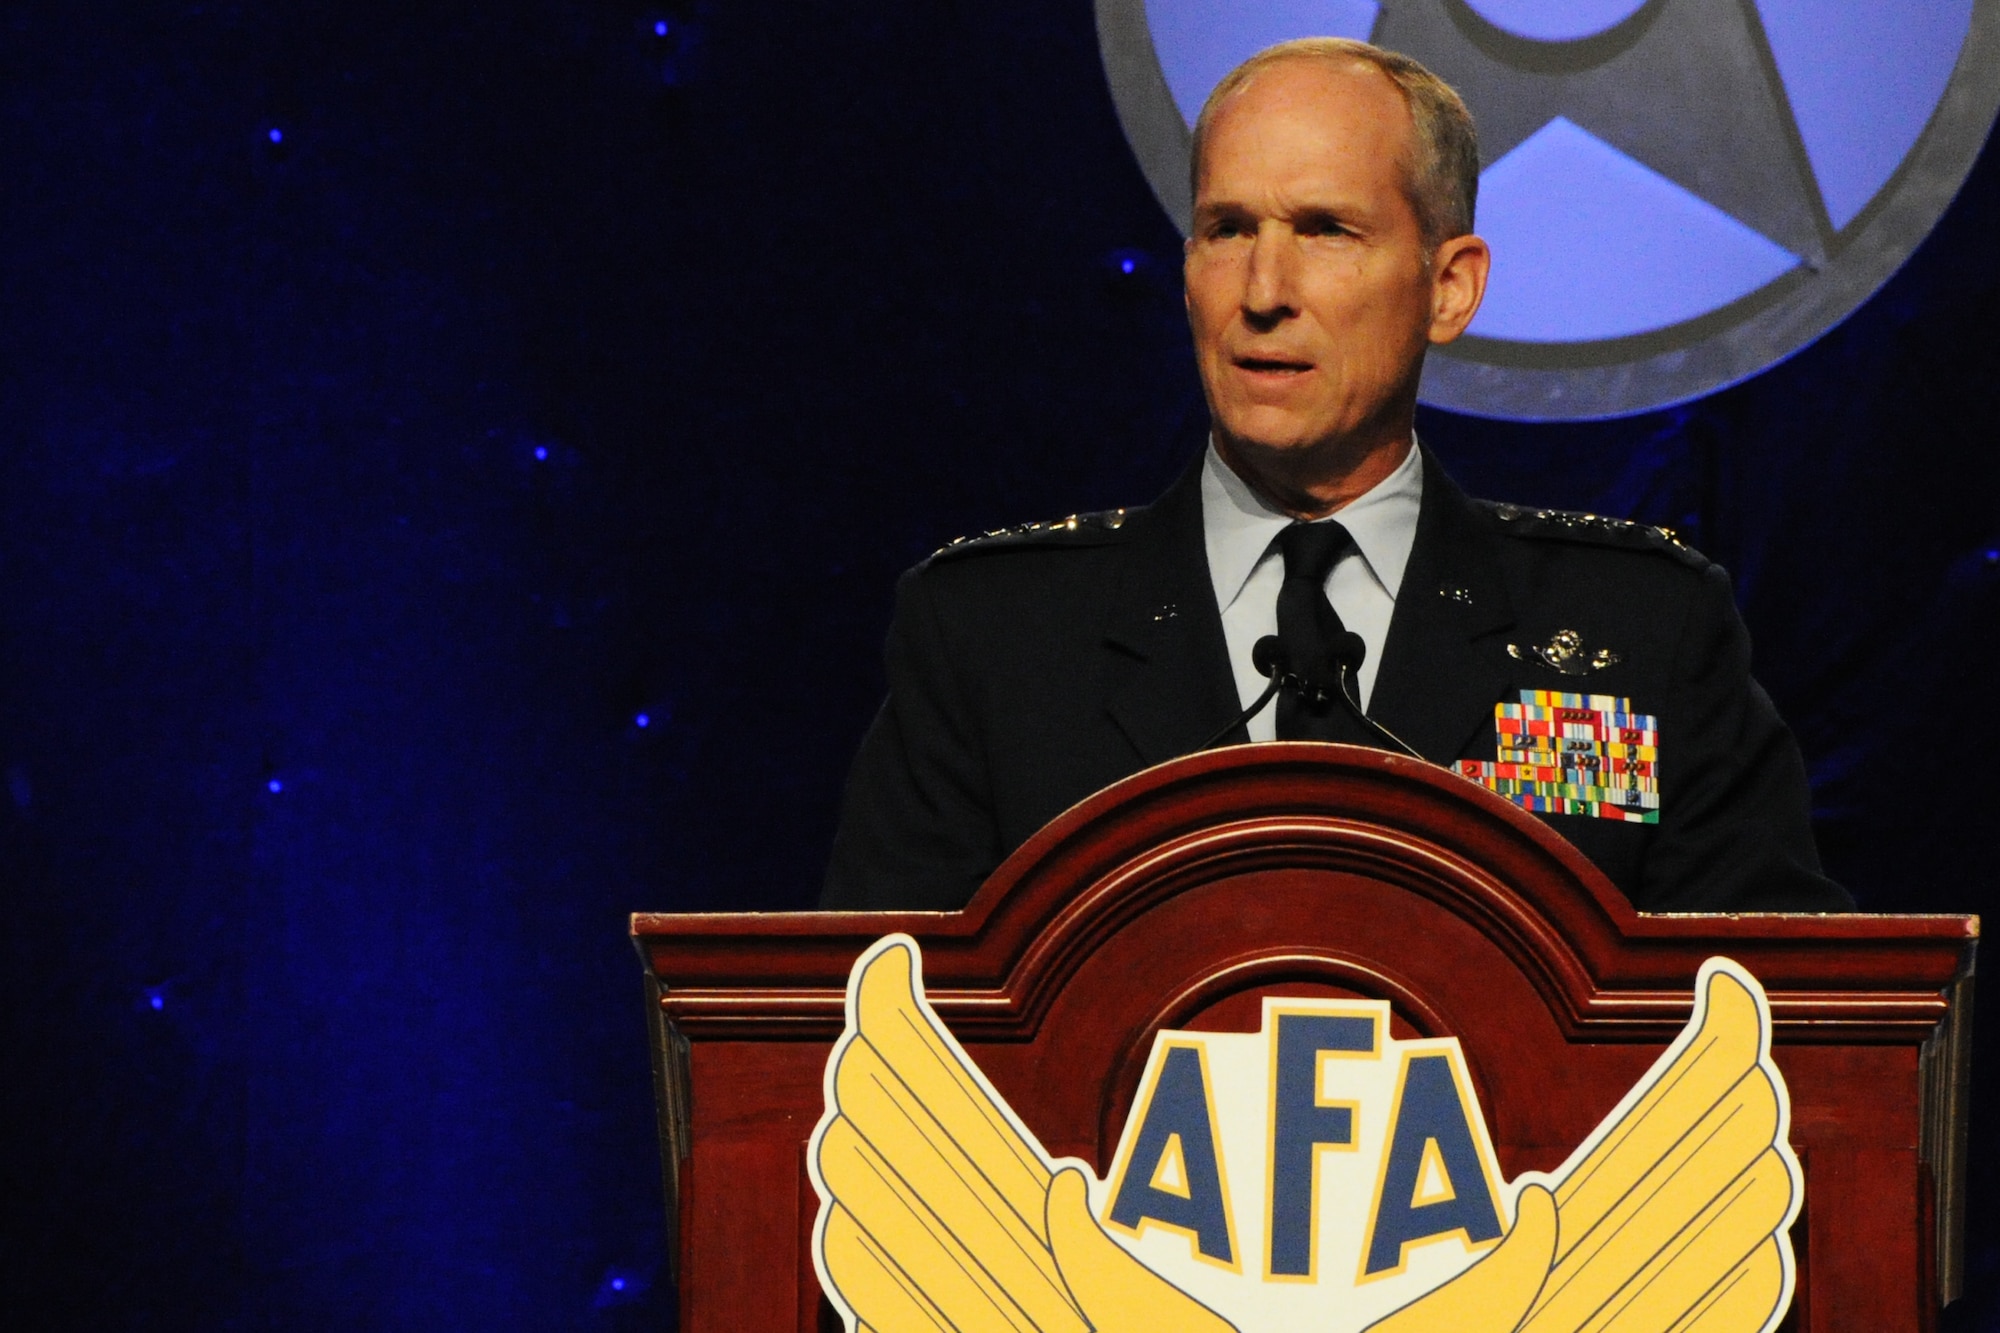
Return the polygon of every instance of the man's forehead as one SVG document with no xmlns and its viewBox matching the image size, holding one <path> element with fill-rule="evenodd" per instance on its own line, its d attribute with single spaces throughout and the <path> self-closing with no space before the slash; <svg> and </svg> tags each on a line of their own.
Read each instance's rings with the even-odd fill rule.
<svg viewBox="0 0 2000 1333">
<path fill-rule="evenodd" d="M 1210 140 L 1230 130 L 1240 131 L 1274 116 L 1324 118 L 1333 122 L 1372 123 L 1402 131 L 1413 124 L 1406 98 L 1389 74 L 1373 62 L 1358 58 L 1334 60 L 1322 57 L 1298 56 L 1280 60 L 1256 71 L 1217 107 L 1210 128 Z"/>
<path fill-rule="evenodd" d="M 1216 109 L 1202 148 L 1202 202 L 1218 191 L 1232 194 L 1244 186 L 1262 191 L 1288 182 L 1292 190 L 1317 194 L 1341 180 L 1358 185 L 1357 176 L 1374 176 L 1377 170 L 1402 175 L 1415 127 L 1402 90 L 1372 62 L 1297 58 L 1262 69 Z"/>
</svg>

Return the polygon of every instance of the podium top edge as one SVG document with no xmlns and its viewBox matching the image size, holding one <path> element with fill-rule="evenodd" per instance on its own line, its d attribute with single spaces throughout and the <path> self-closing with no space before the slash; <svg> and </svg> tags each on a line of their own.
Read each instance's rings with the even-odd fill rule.
<svg viewBox="0 0 2000 1333">
<path fill-rule="evenodd" d="M 628 919 L 633 938 L 661 935 L 766 935 L 874 938 L 901 929 L 948 935 L 969 933 L 974 914 L 963 911 L 888 911 L 752 910 L 732 912 L 709 911 L 686 913 L 632 912 Z M 1981 936 L 1981 917 L 1976 914 L 1941 913 L 1811 913 L 1773 912 L 1710 912 L 1634 913 L 1637 922 L 1697 926 L 1736 922 L 1810 927 L 1802 937 L 1960 938 L 1974 941 Z"/>
</svg>

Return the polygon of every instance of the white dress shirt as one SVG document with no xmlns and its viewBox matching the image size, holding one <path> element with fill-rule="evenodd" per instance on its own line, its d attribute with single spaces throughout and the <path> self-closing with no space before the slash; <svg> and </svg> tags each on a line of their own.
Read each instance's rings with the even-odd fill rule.
<svg viewBox="0 0 2000 1333">
<path fill-rule="evenodd" d="M 1283 558 L 1275 539 L 1294 519 L 1266 504 L 1220 457 L 1211 440 L 1206 454 L 1201 485 L 1203 521 L 1207 560 L 1241 704 L 1247 708 L 1269 685 L 1252 664 L 1252 648 L 1259 638 L 1277 632 L 1276 601 L 1284 577 Z M 1422 491 L 1422 460 L 1414 442 L 1405 459 L 1388 477 L 1332 515 L 1351 533 L 1356 547 L 1337 562 L 1327 580 L 1326 593 L 1347 629 L 1359 635 L 1368 650 L 1356 677 L 1363 709 L 1371 698 L 1397 596 L 1414 541 Z M 1276 710 L 1273 703 L 1251 720 L 1247 727 L 1252 741 L 1275 740 Z"/>
</svg>

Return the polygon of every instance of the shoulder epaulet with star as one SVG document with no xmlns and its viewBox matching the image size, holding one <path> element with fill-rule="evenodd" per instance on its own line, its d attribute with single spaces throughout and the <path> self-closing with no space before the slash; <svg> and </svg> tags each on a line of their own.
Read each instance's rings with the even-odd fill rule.
<svg viewBox="0 0 2000 1333">
<path fill-rule="evenodd" d="M 946 560 L 968 555 L 992 553 L 1035 546 L 1098 545 L 1110 540 L 1123 526 L 1134 511 L 1120 509 L 1074 514 L 1055 520 L 1027 523 L 971 536 L 958 537 L 932 554 L 931 561 Z"/>
<path fill-rule="evenodd" d="M 1587 513 L 1527 507 L 1515 504 L 1479 501 L 1501 524 L 1506 534 L 1522 538 L 1573 542 L 1651 552 L 1672 557 L 1693 568 L 1706 568 L 1711 562 L 1697 550 L 1681 541 L 1671 529 Z"/>
</svg>

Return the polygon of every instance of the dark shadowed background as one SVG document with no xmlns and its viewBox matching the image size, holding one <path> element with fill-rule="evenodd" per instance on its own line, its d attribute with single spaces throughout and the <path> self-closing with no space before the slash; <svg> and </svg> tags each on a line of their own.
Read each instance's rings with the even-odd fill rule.
<svg viewBox="0 0 2000 1333">
<path fill-rule="evenodd" d="M 1204 428 L 1179 300 L 1176 240 L 1120 137 L 1083 0 L 795 0 L 791 3 L 111 4 L 49 0 L 0 6 L 0 1056 L 0 1325 L 28 1329 L 627 1329 L 670 1325 L 638 968 L 624 935 L 631 909 L 794 908 L 813 897 L 845 764 L 880 692 L 878 654 L 896 572 L 959 532 L 1151 498 L 1185 460 Z M 1995 895 L 1993 777 L 2000 760 L 2000 465 L 1991 418 L 2000 362 L 2000 164 L 1985 161 L 1916 261 L 1844 326 L 1784 366 L 1699 404 L 1627 421 L 1556 428 L 1427 414 L 1427 438 L 1473 492 L 1669 522 L 1733 570 L 1765 680 L 1805 746 L 1825 858 L 1870 909 L 1982 910 Z M 2000 1325 L 1994 1021 L 1981 1037 L 1969 1295 L 1950 1327 Z"/>
</svg>

